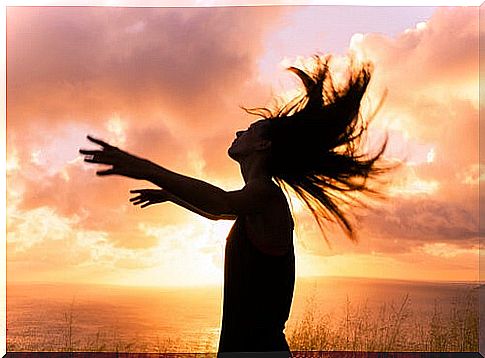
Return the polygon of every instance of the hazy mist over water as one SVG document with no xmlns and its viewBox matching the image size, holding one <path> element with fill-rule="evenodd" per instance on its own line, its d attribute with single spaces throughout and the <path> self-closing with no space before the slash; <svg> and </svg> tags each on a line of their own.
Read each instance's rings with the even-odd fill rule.
<svg viewBox="0 0 485 358">
<path fill-rule="evenodd" d="M 217 350 L 222 305 L 222 286 L 195 288 L 148 288 L 92 285 L 56 284 L 8 284 L 7 289 L 7 344 L 12 348 L 21 347 L 25 350 L 65 350 L 70 347 L 75 350 L 90 348 L 97 350 L 109 350 L 201 352 Z M 471 283 L 436 283 L 367 279 L 318 277 L 314 278 L 298 278 L 296 285 L 293 306 L 287 326 L 287 331 L 301 320 L 307 311 L 312 310 L 316 316 L 338 318 L 345 314 L 345 306 L 376 308 L 384 305 L 397 306 L 409 294 L 410 302 L 417 319 L 426 317 L 434 309 L 436 302 L 443 306 L 450 305 L 454 298 L 465 294 L 478 285 Z"/>
</svg>

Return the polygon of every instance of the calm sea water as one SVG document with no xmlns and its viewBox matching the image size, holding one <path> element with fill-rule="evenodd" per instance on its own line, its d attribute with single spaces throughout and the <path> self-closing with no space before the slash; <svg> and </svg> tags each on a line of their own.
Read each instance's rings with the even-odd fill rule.
<svg viewBox="0 0 485 358">
<path fill-rule="evenodd" d="M 12 284 L 7 286 L 7 345 L 10 350 L 105 350 L 161 352 L 196 352 L 217 351 L 221 316 L 222 287 L 211 287 L 183 289 L 143 288 L 88 285 L 47 284 Z M 320 277 L 298 279 L 290 318 L 287 324 L 287 330 L 292 328 L 311 311 L 319 318 L 336 320 L 344 315 L 349 304 L 356 311 L 365 307 L 374 311 L 385 305 L 389 308 L 398 307 L 408 294 L 411 307 L 417 318 L 428 319 L 437 306 L 445 308 L 450 305 L 458 298 L 475 291 L 473 283 L 429 283 L 402 281 Z"/>
</svg>

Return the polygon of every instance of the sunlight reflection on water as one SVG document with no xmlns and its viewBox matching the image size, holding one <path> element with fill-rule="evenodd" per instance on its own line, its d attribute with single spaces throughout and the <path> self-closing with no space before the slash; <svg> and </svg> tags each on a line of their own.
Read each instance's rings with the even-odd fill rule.
<svg viewBox="0 0 485 358">
<path fill-rule="evenodd" d="M 189 289 L 139 288 L 86 285 L 29 285 L 24 284 L 7 286 L 7 343 L 11 350 L 93 350 L 155 352 L 201 352 L 216 351 L 220 332 L 222 290 L 220 286 Z M 311 308 L 319 318 L 330 314 L 333 318 L 343 316 L 347 300 L 354 307 L 365 304 L 373 309 L 384 303 L 398 305 L 405 295 L 409 294 L 413 311 L 422 313 L 416 317 L 426 317 L 426 313 L 433 309 L 435 301 L 445 305 L 450 303 L 453 298 L 465 292 L 471 286 L 464 284 L 424 283 L 383 280 L 316 278 L 314 279 L 298 279 L 291 314 L 286 328 L 292 328 Z"/>
</svg>

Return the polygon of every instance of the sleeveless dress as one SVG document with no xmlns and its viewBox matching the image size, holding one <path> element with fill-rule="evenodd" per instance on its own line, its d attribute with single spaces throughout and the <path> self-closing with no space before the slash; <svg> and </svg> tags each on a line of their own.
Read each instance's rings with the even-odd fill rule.
<svg viewBox="0 0 485 358">
<path fill-rule="evenodd" d="M 255 352 L 284 351 L 289 352 L 289 348 L 283 331 L 289 315 L 293 295 L 295 276 L 295 259 L 293 243 L 293 222 L 289 213 L 290 226 L 283 234 L 289 248 L 285 254 L 278 256 L 264 253 L 251 242 L 246 227 L 248 216 L 238 216 L 228 236 L 225 249 L 224 280 L 223 315 L 219 347 L 219 352 Z"/>
</svg>

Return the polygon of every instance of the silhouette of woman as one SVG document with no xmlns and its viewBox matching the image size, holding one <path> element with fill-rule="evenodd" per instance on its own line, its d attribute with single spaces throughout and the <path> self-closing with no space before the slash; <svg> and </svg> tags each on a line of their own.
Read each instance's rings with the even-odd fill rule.
<svg viewBox="0 0 485 358">
<path fill-rule="evenodd" d="M 311 211 L 322 229 L 324 220 L 335 220 L 354 241 L 354 231 L 339 204 L 349 202 L 351 192 L 374 192 L 367 186 L 367 179 L 383 172 L 375 163 L 383 154 L 386 144 L 373 156 L 359 153 L 359 143 L 367 128 L 359 112 L 361 100 L 370 81 L 371 65 L 367 63 L 355 68 L 352 60 L 346 84 L 335 86 L 329 68 L 331 56 L 314 56 L 313 70 L 304 70 L 293 67 L 288 69 L 299 76 L 305 87 L 305 94 L 276 109 L 261 108 L 245 110 L 262 118 L 238 133 L 228 151 L 229 156 L 239 163 L 245 186 L 240 190 L 228 192 L 203 181 L 176 173 L 145 159 L 137 157 L 88 135 L 89 140 L 101 146 L 100 150 L 80 150 L 88 163 L 112 165 L 109 169 L 97 171 L 99 176 L 116 175 L 151 181 L 162 190 L 141 189 L 132 191 L 136 196 L 129 200 L 142 207 L 169 201 L 210 219 L 236 219 L 228 236 L 225 251 L 223 315 L 219 347 L 220 356 L 233 352 L 278 352 L 285 357 L 292 356 L 283 331 L 289 315 L 293 294 L 295 275 L 295 261 L 293 243 L 293 220 L 283 189 L 291 188 Z"/>
</svg>

